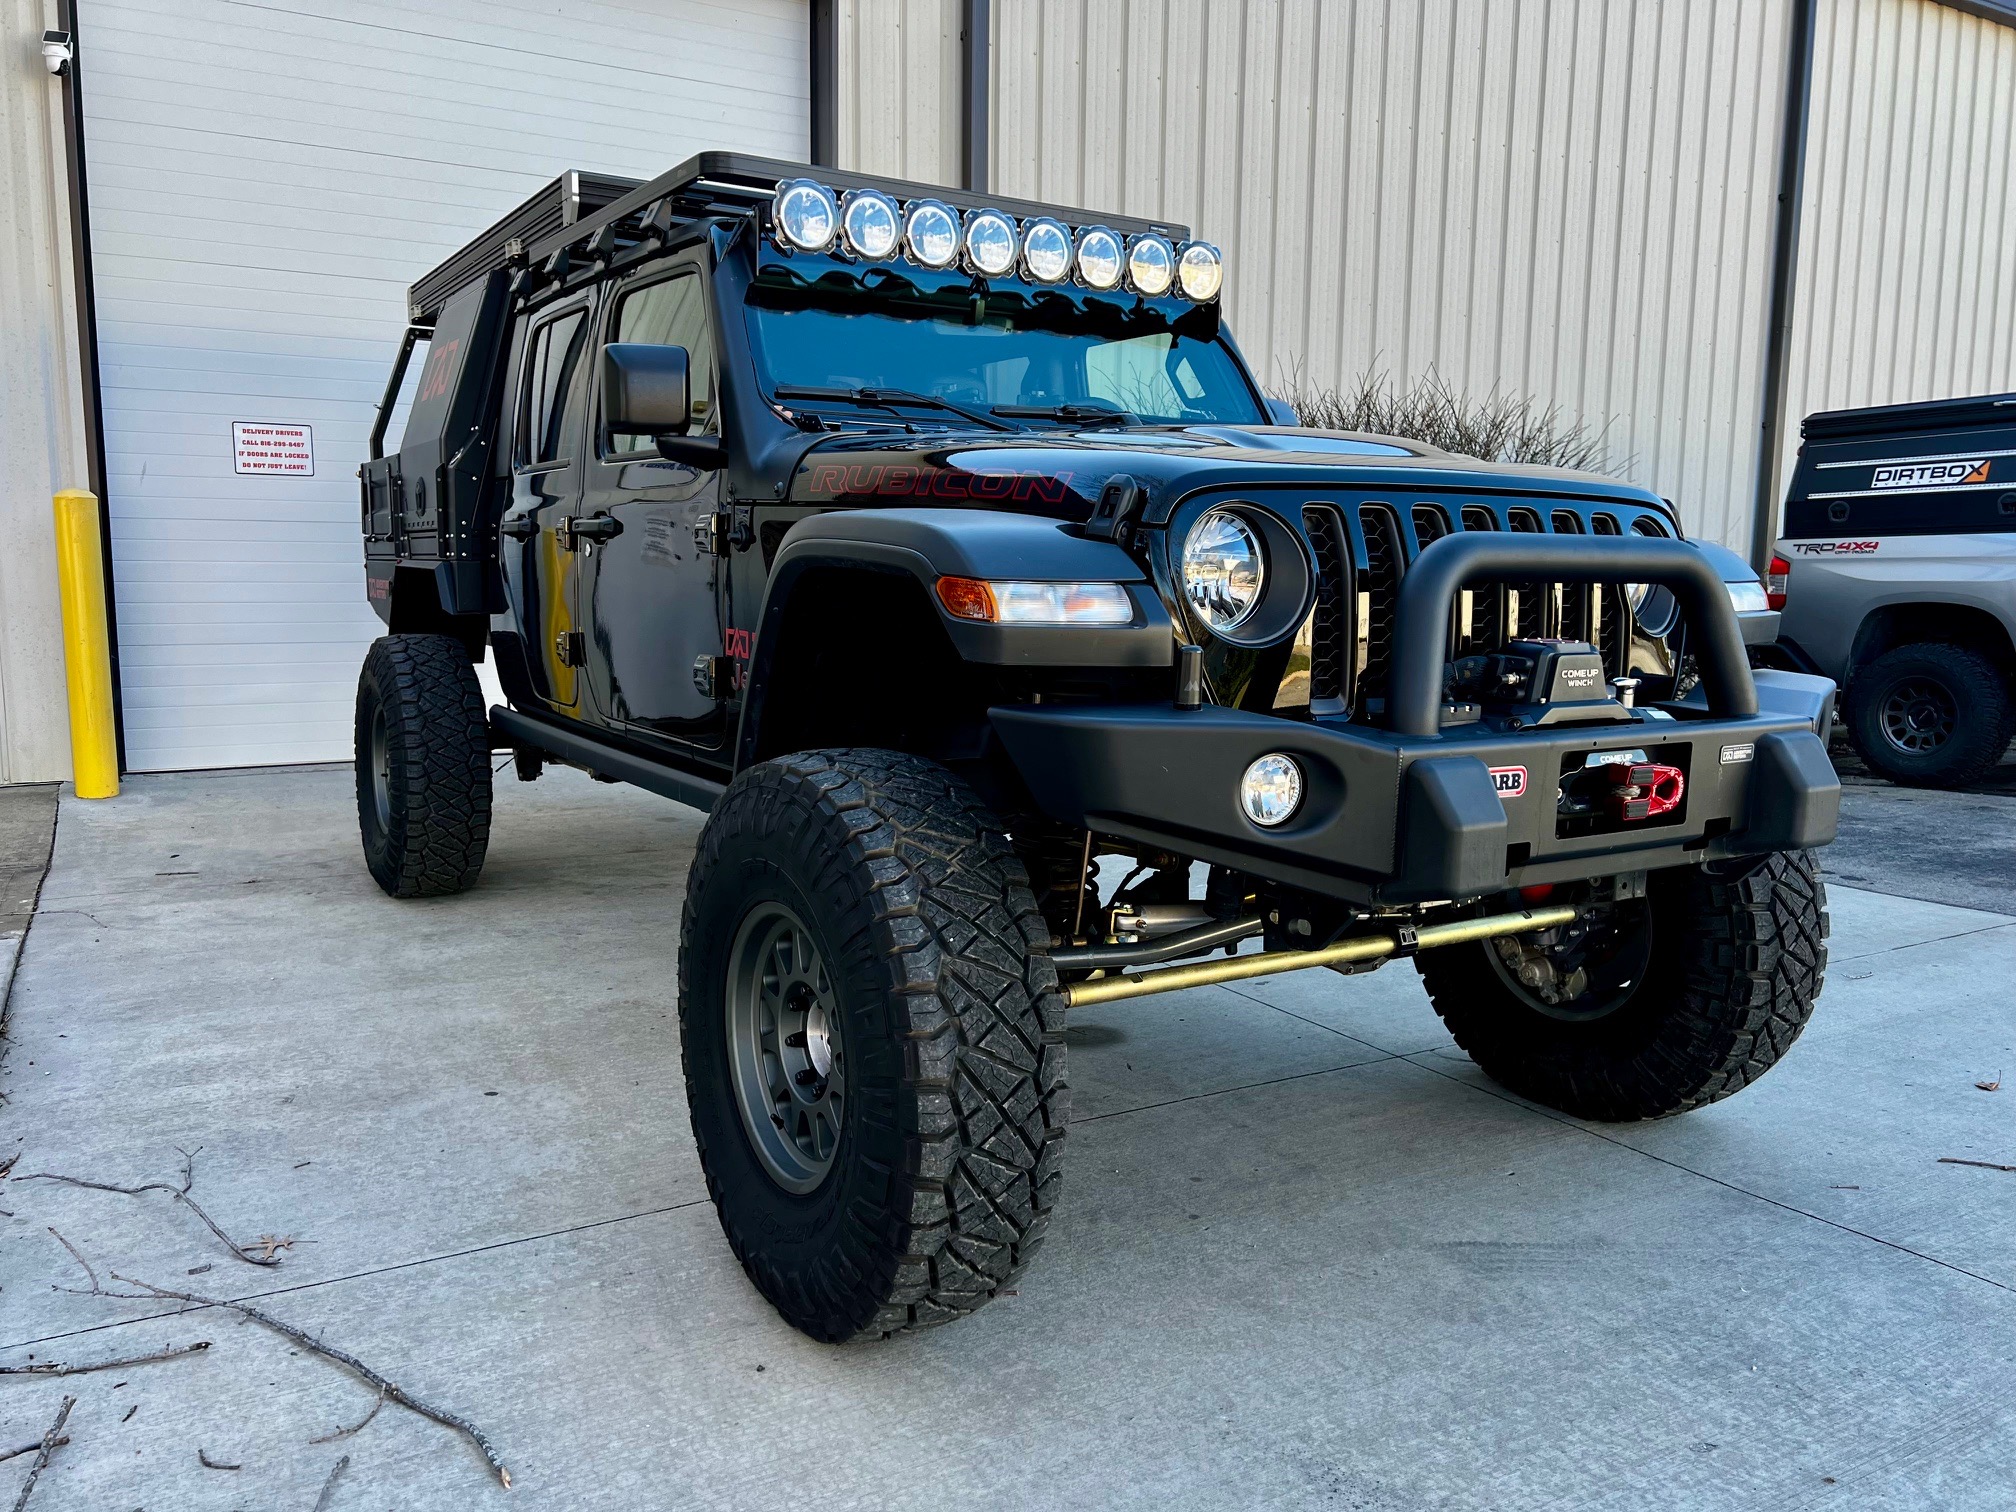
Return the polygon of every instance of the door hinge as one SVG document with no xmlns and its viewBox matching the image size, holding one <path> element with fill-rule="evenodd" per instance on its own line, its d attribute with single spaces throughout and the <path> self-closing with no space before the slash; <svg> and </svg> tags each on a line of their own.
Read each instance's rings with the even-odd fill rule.
<svg viewBox="0 0 2016 1512">
<path fill-rule="evenodd" d="M 579 667 L 585 664 L 585 634 L 577 629 L 558 633 L 555 638 L 555 656 L 560 665 L 571 667 Z"/>
<path fill-rule="evenodd" d="M 704 697 L 714 699 L 726 698 L 733 685 L 733 663 L 727 656 L 703 655 L 694 658 L 692 673 L 695 689 Z"/>
<path fill-rule="evenodd" d="M 696 550 L 704 554 L 725 555 L 729 549 L 730 539 L 729 518 L 724 512 L 714 512 L 694 522 L 693 531 Z"/>
</svg>

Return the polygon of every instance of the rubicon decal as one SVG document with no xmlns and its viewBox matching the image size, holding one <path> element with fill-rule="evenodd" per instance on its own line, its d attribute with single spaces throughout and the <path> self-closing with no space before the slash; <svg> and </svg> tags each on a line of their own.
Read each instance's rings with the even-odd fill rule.
<svg viewBox="0 0 2016 1512">
<path fill-rule="evenodd" d="M 1880 465 L 1873 470 L 1871 489 L 1903 489 L 1986 483 L 1988 479 L 1990 463 L 1987 458 L 1964 458 L 1943 461 Z"/>
<path fill-rule="evenodd" d="M 1514 798 L 1523 796 L 1528 789 L 1529 775 L 1525 766 L 1509 766 L 1489 768 L 1496 794 L 1502 798 Z"/>
</svg>

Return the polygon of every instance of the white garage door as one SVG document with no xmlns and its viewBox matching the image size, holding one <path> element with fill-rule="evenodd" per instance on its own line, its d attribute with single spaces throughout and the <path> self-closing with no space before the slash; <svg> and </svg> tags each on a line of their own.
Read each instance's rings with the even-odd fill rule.
<svg viewBox="0 0 2016 1512">
<path fill-rule="evenodd" d="M 716 146 L 802 160 L 808 141 L 806 0 L 417 0 L 80 0 L 78 20 L 127 759 L 136 771 L 346 759 L 357 665 L 380 624 L 364 605 L 355 472 L 404 321 L 406 285 L 541 185 L 570 167 L 644 178 Z M 276 435 L 246 432 L 246 452 L 234 451 L 234 425 L 307 429 Z"/>
</svg>

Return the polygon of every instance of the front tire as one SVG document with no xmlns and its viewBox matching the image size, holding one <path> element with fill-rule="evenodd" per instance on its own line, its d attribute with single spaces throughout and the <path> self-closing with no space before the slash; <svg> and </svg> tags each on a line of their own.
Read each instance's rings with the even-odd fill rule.
<svg viewBox="0 0 2016 1512">
<path fill-rule="evenodd" d="M 1069 1096 L 1064 1078 L 1063 1003 L 1046 954 L 1049 933 L 1001 825 L 965 784 L 937 764 L 895 752 L 844 750 L 800 753 L 745 770 L 714 807 L 691 867 L 684 911 L 679 973 L 682 1056 L 692 1124 L 708 1186 L 728 1241 L 752 1281 L 792 1326 L 823 1342 L 884 1335 L 965 1316 L 1014 1283 L 1039 1245 L 1058 1191 Z"/>
<path fill-rule="evenodd" d="M 465 890 L 478 879 L 487 849 L 492 803 L 489 733 L 481 688 L 462 642 L 448 636 L 403 634 L 381 637 L 370 648 L 361 671 L 355 711 L 355 773 L 361 839 L 368 870 L 386 894 L 400 898 L 446 895 Z"/>
<path fill-rule="evenodd" d="M 1849 732 L 1858 753 L 1872 770 L 1897 784 L 1943 788 L 1967 787 L 1979 781 L 1997 764 L 2008 747 L 2016 717 L 2002 674 L 1988 657 L 1970 647 L 1937 642 L 1904 645 L 1885 653 L 1855 674 L 1848 697 Z"/>
<path fill-rule="evenodd" d="M 1653 873 L 1645 902 L 1618 905 L 1617 927 L 1592 947 L 1584 940 L 1491 941 L 1424 952 L 1416 961 L 1433 1003 L 1451 1034 L 1487 1075 L 1517 1094 L 1575 1116 L 1599 1121 L 1628 1121 L 1685 1112 L 1731 1095 L 1759 1078 L 1782 1058 L 1804 1028 L 1823 985 L 1829 924 L 1823 884 L 1810 851 Z M 1506 956 L 1529 968 L 1523 978 Z"/>
</svg>

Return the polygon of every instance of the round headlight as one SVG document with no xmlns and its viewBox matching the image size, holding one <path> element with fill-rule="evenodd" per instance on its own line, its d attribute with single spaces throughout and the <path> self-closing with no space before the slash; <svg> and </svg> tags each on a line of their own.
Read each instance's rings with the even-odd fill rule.
<svg viewBox="0 0 2016 1512">
<path fill-rule="evenodd" d="M 1183 295 L 1194 302 L 1207 302 L 1217 297 L 1223 282 L 1222 258 L 1217 248 L 1207 243 L 1191 242 L 1183 248 L 1177 263 L 1177 278 Z"/>
<path fill-rule="evenodd" d="M 1273 827 L 1282 824 L 1294 815 L 1302 799 L 1304 782 L 1300 766 L 1290 757 L 1277 753 L 1259 757 L 1246 770 L 1241 783 L 1241 803 L 1248 817 L 1259 826 Z"/>
<path fill-rule="evenodd" d="M 799 179 L 780 183 L 773 201 L 773 222 L 780 241 L 788 247 L 809 252 L 825 251 L 832 246 L 838 229 L 839 209 L 832 191 L 825 186 L 810 180 Z"/>
<path fill-rule="evenodd" d="M 874 190 L 855 190 L 846 196 L 841 208 L 842 233 L 848 251 L 865 260 L 876 261 L 893 256 L 900 238 L 900 217 L 897 203 L 887 195 Z"/>
<path fill-rule="evenodd" d="M 1026 223 L 1023 232 L 1022 255 L 1023 266 L 1028 276 L 1038 282 L 1049 284 L 1060 283 L 1070 276 L 1072 264 L 1072 241 L 1070 232 L 1062 223 L 1050 218 L 1038 218 Z"/>
<path fill-rule="evenodd" d="M 1183 589 L 1189 604 L 1212 630 L 1219 632 L 1232 631 L 1249 619 L 1259 604 L 1265 575 L 1263 549 L 1257 532 L 1237 514 L 1224 508 L 1208 510 L 1191 529 L 1183 548 L 1182 571 Z"/>
<path fill-rule="evenodd" d="M 964 240 L 966 259 L 972 271 L 988 277 L 998 277 L 1008 274 L 1014 266 L 1018 251 L 1016 228 L 1011 220 L 1001 212 L 989 209 L 978 212 L 967 221 Z"/>
<path fill-rule="evenodd" d="M 910 258 L 927 269 L 942 269 L 948 267 L 956 260 L 961 243 L 960 224 L 957 214 L 950 207 L 933 200 L 913 201 L 909 207 L 904 232 L 905 248 Z"/>
<path fill-rule="evenodd" d="M 1134 292 L 1151 297 L 1159 297 L 1168 291 L 1174 278 L 1175 256 L 1172 244 L 1160 235 L 1149 233 L 1137 236 L 1128 244 L 1126 259 L 1127 283 Z"/>
<path fill-rule="evenodd" d="M 1124 250 L 1120 238 L 1113 232 L 1101 226 L 1081 231 L 1078 241 L 1076 259 L 1078 277 L 1087 287 L 1102 291 L 1114 289 L 1120 284 L 1124 266 Z"/>
</svg>

